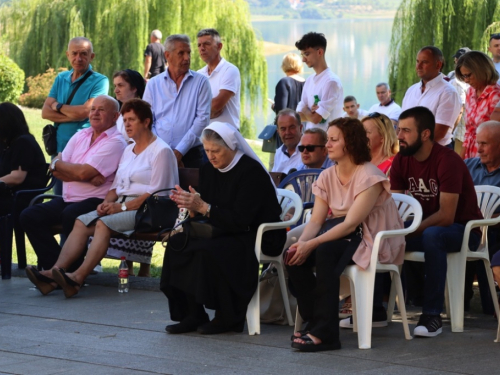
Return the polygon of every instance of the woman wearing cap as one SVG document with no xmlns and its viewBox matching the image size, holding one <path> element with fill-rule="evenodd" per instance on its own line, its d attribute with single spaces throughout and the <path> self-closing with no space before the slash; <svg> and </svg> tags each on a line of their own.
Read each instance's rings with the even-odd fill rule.
<svg viewBox="0 0 500 375">
<path fill-rule="evenodd" d="M 263 223 L 280 221 L 281 210 L 271 178 L 258 158 L 238 131 L 229 124 L 214 122 L 203 131 L 201 138 L 210 163 L 205 164 L 200 170 L 199 193 L 190 187 L 189 191 L 183 191 L 178 185 L 171 197 L 180 208 L 187 208 L 192 216 L 204 215 L 213 226 L 223 230 L 225 234 L 215 238 L 207 239 L 188 238 L 187 246 L 181 251 L 174 250 L 183 247 L 187 236 L 183 231 L 170 238 L 165 252 L 160 287 L 169 300 L 170 318 L 179 323 L 166 326 L 167 333 L 177 334 L 195 331 L 204 334 L 215 334 L 231 331 L 242 332 L 248 305 L 257 287 L 258 264 L 254 249 L 257 228 Z M 285 231 L 267 231 L 264 239 L 268 249 L 278 250 L 273 254 L 281 253 L 286 237 Z M 215 310 L 215 317 L 210 323 L 204 307 Z"/>
<path fill-rule="evenodd" d="M 455 70 L 456 77 L 460 80 L 470 85 L 466 95 L 466 130 L 462 146 L 461 157 L 464 159 L 477 156 L 476 131 L 477 127 L 482 123 L 490 120 L 497 104 L 500 100 L 500 85 L 497 83 L 499 76 L 491 59 L 484 53 L 477 51 L 471 51 L 466 53 L 458 59 Z"/>
</svg>

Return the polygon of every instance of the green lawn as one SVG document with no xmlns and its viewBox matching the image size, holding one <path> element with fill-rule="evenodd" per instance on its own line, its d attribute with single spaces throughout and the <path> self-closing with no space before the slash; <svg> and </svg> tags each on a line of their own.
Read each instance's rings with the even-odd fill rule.
<svg viewBox="0 0 500 375">
<path fill-rule="evenodd" d="M 35 137 L 43 149 L 42 134 L 42 129 L 49 122 L 41 118 L 41 110 L 22 107 L 22 109 L 26 117 L 31 132 Z M 164 250 L 160 243 L 157 243 L 154 248 L 151 266 L 151 275 L 154 277 L 159 277 L 161 272 L 161 267 L 163 259 Z M 261 144 L 257 141 L 249 141 L 251 146 L 262 161 L 267 166 L 269 162 L 269 153 L 265 153 L 261 151 Z M 104 272 L 117 273 L 119 262 L 111 259 L 105 259 L 101 262 Z M 26 237 L 27 262 L 32 265 L 36 264 L 37 260 L 34 252 L 28 239 Z M 17 263 L 17 252 L 13 249 L 13 263 Z M 138 274 L 138 267 L 134 267 L 135 274 Z M 46 154 L 46 160 L 49 161 L 49 156 Z M 15 241 L 12 242 L 15 249 Z"/>
</svg>

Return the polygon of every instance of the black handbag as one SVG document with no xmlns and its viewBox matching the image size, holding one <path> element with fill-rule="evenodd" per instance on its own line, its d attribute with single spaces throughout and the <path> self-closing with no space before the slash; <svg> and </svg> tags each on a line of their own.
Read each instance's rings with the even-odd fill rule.
<svg viewBox="0 0 500 375">
<path fill-rule="evenodd" d="M 140 233 L 155 232 L 163 230 L 167 228 L 172 228 L 175 224 L 176 218 L 177 220 L 179 210 L 176 203 L 167 196 L 158 196 L 157 193 L 164 191 L 169 191 L 174 189 L 172 187 L 167 189 L 162 189 L 154 192 L 142 203 L 136 214 L 134 231 Z"/>
<path fill-rule="evenodd" d="M 54 123 L 54 125 L 50 124 L 46 125 L 43 129 L 42 134 L 42 138 L 44 145 L 45 150 L 49 156 L 56 155 L 57 151 L 57 129 L 60 123 Z M 76 85 L 72 91 L 65 104 L 68 105 L 70 104 L 76 92 L 89 76 L 93 74 L 93 70 L 89 70 Z"/>
<path fill-rule="evenodd" d="M 57 152 L 57 129 L 54 125 L 50 124 L 47 125 L 43 127 L 42 135 L 45 151 L 46 151 L 48 155 L 55 155 Z"/>
</svg>

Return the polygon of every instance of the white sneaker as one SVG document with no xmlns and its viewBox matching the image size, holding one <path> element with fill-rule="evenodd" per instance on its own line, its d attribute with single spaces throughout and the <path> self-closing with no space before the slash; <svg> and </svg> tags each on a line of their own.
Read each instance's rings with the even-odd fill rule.
<svg viewBox="0 0 500 375">
<path fill-rule="evenodd" d="M 352 329 L 353 329 L 353 319 L 351 315 L 350 317 L 343 319 L 339 321 L 339 325 L 341 328 Z M 372 321 L 372 328 L 378 328 L 387 327 L 388 325 L 387 319 L 383 320 L 377 321 Z"/>
<path fill-rule="evenodd" d="M 419 321 L 414 331 L 414 336 L 429 337 L 434 337 L 442 333 L 442 320 L 440 315 L 430 315 L 422 314 L 419 319 Z"/>
</svg>

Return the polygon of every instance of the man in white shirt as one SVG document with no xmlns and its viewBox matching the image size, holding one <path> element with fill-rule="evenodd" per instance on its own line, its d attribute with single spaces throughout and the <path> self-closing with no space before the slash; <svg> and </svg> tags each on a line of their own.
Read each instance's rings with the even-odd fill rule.
<svg viewBox="0 0 500 375">
<path fill-rule="evenodd" d="M 421 106 L 428 108 L 434 114 L 436 123 L 434 134 L 434 141 L 444 146 L 453 148 L 452 137 L 452 133 L 453 129 L 461 110 L 461 104 L 459 96 L 454 87 L 444 80 L 444 76 L 441 72 L 444 63 L 444 59 L 441 50 L 433 46 L 425 46 L 417 53 L 416 67 L 416 71 L 421 81 L 411 86 L 406 92 L 402 105 L 402 111 L 410 108 Z"/>
<path fill-rule="evenodd" d="M 240 73 L 238 68 L 221 57 L 220 52 L 223 46 L 219 33 L 214 29 L 203 29 L 197 33 L 198 50 L 201 58 L 207 65 L 198 71 L 209 79 L 212 95 L 210 122 L 216 121 L 229 123 L 239 130 L 240 120 L 240 88 L 241 84 Z"/>
<path fill-rule="evenodd" d="M 301 139 L 302 131 L 302 126 L 301 119 L 298 113 L 291 109 L 283 109 L 278 113 L 276 122 L 278 133 L 283 143 L 276 151 L 272 172 L 280 172 L 288 174 L 291 169 L 298 170 L 302 165 L 302 161 L 298 146 Z"/>
<path fill-rule="evenodd" d="M 398 120 L 401 113 L 401 107 L 392 99 L 391 95 L 391 91 L 388 83 L 382 82 L 376 85 L 376 94 L 380 104 L 375 104 L 370 108 L 368 112 L 372 113 L 376 112 L 385 115 L 393 122 L 394 126 L 397 126 Z"/>
<path fill-rule="evenodd" d="M 344 100 L 344 105 L 343 109 L 345 112 L 343 113 L 343 117 L 348 117 L 361 120 L 363 117 L 367 116 L 369 112 L 365 110 L 358 108 L 361 106 L 357 102 L 356 98 L 353 96 L 346 96 Z"/>
<path fill-rule="evenodd" d="M 333 120 L 342 116 L 343 92 L 343 88 L 339 77 L 333 73 L 327 65 L 325 58 L 325 54 L 327 43 L 325 36 L 321 33 L 309 32 L 294 44 L 301 52 L 302 60 L 309 68 L 313 68 L 315 73 L 308 77 L 304 85 L 302 93 L 301 100 L 297 106 L 296 110 L 299 114 L 301 119 L 305 122 L 305 128 L 319 127 L 326 131 L 328 127 L 328 123 Z"/>
<path fill-rule="evenodd" d="M 492 59 L 494 63 L 496 69 L 499 73 L 500 75 L 500 33 L 490 34 L 490 37 L 488 50 L 492 55 Z"/>
</svg>

